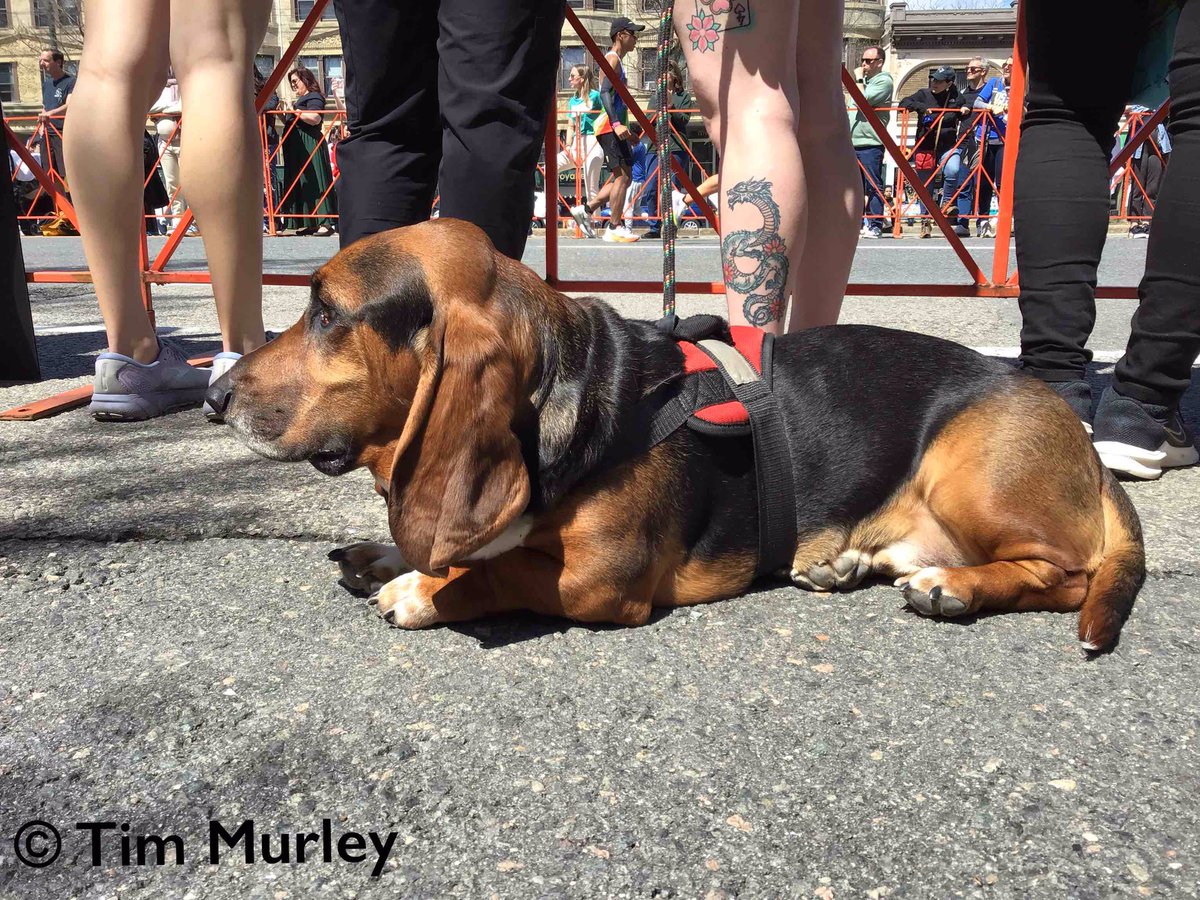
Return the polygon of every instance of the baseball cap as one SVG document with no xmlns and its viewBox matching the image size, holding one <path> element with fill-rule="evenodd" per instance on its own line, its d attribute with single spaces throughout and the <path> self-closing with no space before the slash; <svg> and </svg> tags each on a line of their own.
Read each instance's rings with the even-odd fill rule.
<svg viewBox="0 0 1200 900">
<path fill-rule="evenodd" d="M 610 39 L 615 38 L 616 34 L 622 31 L 637 32 L 645 31 L 646 25 L 637 24 L 627 17 L 616 17 L 612 22 L 610 26 Z"/>
<path fill-rule="evenodd" d="M 949 66 L 941 66 L 931 71 L 929 76 L 931 80 L 937 80 L 949 82 L 954 82 L 956 79 L 956 73 L 955 69 Z"/>
</svg>

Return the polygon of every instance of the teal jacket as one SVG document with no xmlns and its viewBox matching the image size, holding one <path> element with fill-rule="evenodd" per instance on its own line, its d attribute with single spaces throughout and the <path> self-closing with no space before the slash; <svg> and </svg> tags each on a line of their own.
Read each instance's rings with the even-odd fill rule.
<svg viewBox="0 0 1200 900">
<path fill-rule="evenodd" d="M 864 84 L 864 94 L 871 107 L 876 108 L 891 106 L 894 89 L 894 83 L 892 77 L 886 73 L 880 72 Z M 881 146 L 882 142 L 862 112 L 855 109 L 851 114 L 852 128 L 852 142 L 855 147 Z M 878 115 L 885 126 L 890 122 L 890 112 L 879 111 Z"/>
</svg>

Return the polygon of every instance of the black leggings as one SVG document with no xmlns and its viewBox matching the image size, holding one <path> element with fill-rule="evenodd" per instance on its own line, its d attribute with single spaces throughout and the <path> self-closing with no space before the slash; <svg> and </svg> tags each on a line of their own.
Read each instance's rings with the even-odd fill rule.
<svg viewBox="0 0 1200 900">
<path fill-rule="evenodd" d="M 1054 0 L 1025 0 L 1029 41 L 1029 92 L 1015 181 L 1016 251 L 1021 284 L 1022 367 L 1046 381 L 1081 380 L 1092 353 L 1084 348 L 1094 324 L 1097 270 L 1108 227 L 1109 195 L 1108 167 L 1117 125 L 1130 94 L 1135 61 L 1144 38 L 1147 0 L 1102 0 L 1082 16 L 1076 5 Z M 1180 19 L 1170 69 L 1172 156 L 1159 193 L 1129 345 L 1114 374 L 1116 392 L 1145 403 L 1175 407 L 1189 384 L 1192 366 L 1200 350 L 1200 253 L 1195 230 L 1200 218 L 1200 0 L 1187 0 Z"/>
</svg>

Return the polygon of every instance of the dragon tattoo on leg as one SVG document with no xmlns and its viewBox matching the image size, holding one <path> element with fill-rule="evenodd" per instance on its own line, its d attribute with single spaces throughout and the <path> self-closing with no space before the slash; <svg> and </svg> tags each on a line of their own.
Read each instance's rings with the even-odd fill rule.
<svg viewBox="0 0 1200 900">
<path fill-rule="evenodd" d="M 727 210 L 741 204 L 750 204 L 758 210 L 764 220 L 762 226 L 756 230 L 743 229 L 730 232 L 722 240 L 723 272 L 726 287 L 746 296 L 742 312 L 750 324 L 761 327 L 783 319 L 789 266 L 785 241 L 779 233 L 780 210 L 771 193 L 772 183 L 764 179 L 749 179 L 734 185 L 726 194 Z"/>
</svg>

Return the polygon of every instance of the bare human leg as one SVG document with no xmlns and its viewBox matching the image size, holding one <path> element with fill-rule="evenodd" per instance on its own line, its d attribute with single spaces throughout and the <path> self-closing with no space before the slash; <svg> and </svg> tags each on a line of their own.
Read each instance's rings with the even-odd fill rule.
<svg viewBox="0 0 1200 900">
<path fill-rule="evenodd" d="M 675 23 L 708 132 L 718 147 L 722 161 L 720 214 L 723 228 L 722 251 L 728 313 L 731 324 L 750 324 L 776 334 L 783 332 L 790 272 L 802 259 L 807 212 L 805 175 L 798 140 L 797 37 L 799 29 L 798 0 L 756 0 L 750 16 L 738 5 L 692 0 L 676 11 Z"/>
<path fill-rule="evenodd" d="M 849 123 L 840 82 L 844 0 L 800 0 L 800 17 L 806 26 L 798 31 L 797 54 L 799 109 L 797 136 L 805 173 L 817 175 L 805 181 L 808 226 L 799 263 L 791 269 L 791 314 L 788 331 L 837 323 L 857 243 L 863 204 L 863 190 L 850 138 Z"/>
<path fill-rule="evenodd" d="M 186 114 L 180 159 L 182 183 L 202 230 L 225 351 L 248 353 L 265 342 L 262 318 L 262 180 L 261 147 L 253 107 L 251 68 L 266 29 L 270 10 L 270 0 L 171 0 L 171 59 L 180 83 Z"/>
<path fill-rule="evenodd" d="M 158 356 L 158 341 L 141 301 L 138 256 L 142 224 L 143 168 L 141 160 L 142 135 L 148 109 L 167 78 L 169 13 L 166 5 L 152 0 L 86 0 L 85 11 L 88 26 L 77 86 L 70 101 L 64 133 L 64 147 L 84 248 L 107 333 L 109 350 L 148 364 Z"/>
</svg>

